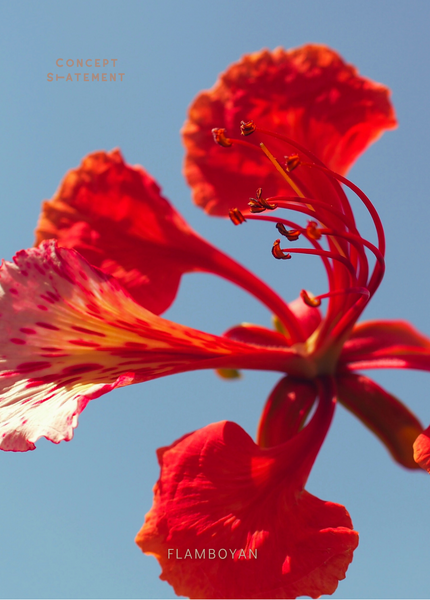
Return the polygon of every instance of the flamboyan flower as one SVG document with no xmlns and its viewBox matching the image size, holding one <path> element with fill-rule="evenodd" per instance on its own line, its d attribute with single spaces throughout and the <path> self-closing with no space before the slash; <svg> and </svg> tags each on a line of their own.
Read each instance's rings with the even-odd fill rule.
<svg viewBox="0 0 430 600">
<path fill-rule="evenodd" d="M 20 451 L 32 449 L 40 435 L 57 442 L 71 439 L 79 415 L 89 401 L 114 388 L 180 372 L 204 368 L 273 370 L 284 374 L 264 407 L 256 444 L 234 423 L 215 424 L 185 437 L 159 452 L 161 471 L 153 506 L 137 540 L 143 551 L 157 556 L 163 569 L 162 576 L 180 593 L 195 597 L 286 597 L 332 593 L 348 567 L 358 539 L 345 508 L 318 500 L 304 490 L 307 477 L 329 427 L 337 398 L 378 435 L 398 462 L 413 469 L 412 443 L 423 429 L 416 417 L 396 398 L 356 371 L 372 368 L 410 368 L 430 370 L 430 341 L 406 323 L 389 321 L 355 324 L 383 278 L 385 243 L 380 217 L 366 195 L 344 177 L 346 170 L 367 146 L 396 122 L 386 88 L 362 78 L 334 52 L 322 46 L 307 46 L 294 51 L 265 51 L 246 57 L 229 69 L 211 91 L 202 93 L 192 105 L 184 133 L 187 155 L 185 169 L 196 202 L 212 214 L 229 215 L 235 224 L 255 220 L 275 222 L 280 236 L 288 238 L 287 248 L 277 239 L 271 249 L 274 257 L 287 263 L 293 252 L 320 256 L 328 277 L 328 291 L 315 296 L 303 289 L 299 300 L 287 304 L 258 278 L 197 236 L 162 196 L 157 185 L 142 169 L 127 167 L 118 152 L 88 155 L 80 168 L 69 173 L 53 200 L 45 204 L 37 233 L 38 248 L 22 251 L 0 268 L 0 337 L 2 344 L 0 382 L 0 449 Z M 259 298 L 276 316 L 276 331 L 250 324 L 233 327 L 220 338 L 157 317 L 174 300 L 182 273 L 206 271 L 225 277 Z M 228 535 L 238 552 L 230 563 L 220 557 L 206 564 L 176 558 L 169 562 L 169 549 L 223 549 Z M 343 185 L 352 190 L 367 209 L 375 226 L 375 243 L 360 235 Z M 264 578 L 257 578 L 242 551 L 261 551 Z M 281 208 L 307 215 L 307 225 L 278 215 Z M 239 128 L 251 141 L 234 137 Z M 212 130 L 220 148 L 210 143 Z M 319 307 L 325 299 L 329 302 L 323 314 Z"/>
<path fill-rule="evenodd" d="M 156 556 L 162 568 L 161 578 L 171 583 L 177 593 L 195 597 L 227 597 L 282 598 L 332 593 L 345 574 L 356 541 L 350 520 L 340 519 L 341 506 L 331 524 L 321 522 L 324 510 L 315 506 L 308 515 L 300 502 L 309 498 L 304 488 L 309 458 L 323 440 L 327 430 L 317 424 L 324 396 L 333 394 L 383 441 L 395 459 L 402 465 L 415 469 L 411 445 L 423 427 L 404 405 L 370 379 L 355 372 L 359 369 L 400 367 L 430 370 L 430 341 L 405 322 L 355 323 L 380 284 L 384 271 L 385 237 L 378 214 L 367 196 L 343 176 L 361 151 L 396 121 L 385 88 L 358 77 L 355 70 L 327 48 L 309 46 L 289 53 L 282 50 L 251 55 L 229 68 L 210 92 L 203 92 L 190 107 L 190 117 L 183 130 L 187 152 L 185 169 L 196 202 L 212 214 L 229 215 L 236 225 L 253 220 L 274 222 L 291 247 L 283 248 L 277 239 L 271 252 L 278 260 L 288 260 L 294 252 L 320 256 L 327 274 L 329 291 L 316 297 L 303 290 L 300 299 L 290 305 L 294 318 L 280 325 L 276 331 L 248 324 L 231 328 L 224 336 L 248 343 L 293 349 L 304 358 L 303 370 L 282 379 L 270 395 L 261 418 L 256 445 L 232 424 L 218 424 L 194 433 L 159 451 L 161 474 L 154 491 L 154 503 L 136 540 L 143 551 Z M 376 245 L 361 235 L 341 184 L 353 191 L 366 207 L 375 225 Z M 300 443 L 313 426 L 322 434 L 308 454 Z M 282 207 L 305 215 L 310 219 L 305 226 L 277 214 Z M 216 561 L 201 561 L 186 551 L 215 547 Z M 429 439 L 427 432 L 418 438 L 429 464 Z M 255 144 L 227 135 L 240 129 L 244 136 L 252 134 Z M 236 548 L 233 564 L 224 560 L 224 546 Z M 262 565 L 253 564 L 249 551 L 259 549 Z M 318 410 L 307 426 L 306 420 L 318 394 Z M 324 316 L 318 309 L 324 299 L 329 299 Z M 211 145 L 209 130 L 224 150 Z M 308 241 L 305 248 L 294 247 L 299 238 Z M 312 534 L 306 527 L 306 522 L 316 526 Z"/>
</svg>

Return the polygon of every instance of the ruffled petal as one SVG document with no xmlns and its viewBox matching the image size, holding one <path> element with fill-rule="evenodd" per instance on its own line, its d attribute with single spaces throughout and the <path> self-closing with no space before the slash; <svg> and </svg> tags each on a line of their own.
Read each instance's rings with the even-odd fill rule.
<svg viewBox="0 0 430 600">
<path fill-rule="evenodd" d="M 232 138 L 239 137 L 241 121 L 254 120 L 258 128 L 268 130 L 291 139 L 303 146 L 334 171 L 344 174 L 360 154 L 386 130 L 396 126 L 395 114 L 389 100 L 389 89 L 360 76 L 355 68 L 345 63 L 338 54 L 326 46 L 307 45 L 290 51 L 279 48 L 271 52 L 266 50 L 245 56 L 226 71 L 211 90 L 199 94 L 191 106 L 188 120 L 183 127 L 183 137 L 187 152 L 185 163 L 185 175 L 193 191 L 194 201 L 210 214 L 227 215 L 229 209 L 237 207 L 243 211 L 247 210 L 248 199 L 259 187 L 263 188 L 266 197 L 292 193 L 262 154 L 237 145 L 225 148 L 214 145 L 211 133 L 212 128 L 225 128 Z M 297 150 L 271 138 L 270 145 L 272 153 L 279 159 Z M 267 140 L 257 132 L 252 135 L 256 142 Z"/>
<path fill-rule="evenodd" d="M 166 580 L 174 587 L 176 594 L 196 598 L 294 598 L 305 594 L 314 598 L 335 592 L 339 580 L 343 579 L 359 539 L 346 510 L 342 505 L 322 501 L 299 488 L 294 478 L 294 469 L 280 470 L 285 451 L 282 447 L 266 450 L 260 449 L 239 426 L 230 422 L 221 422 L 206 427 L 182 438 L 169 447 L 157 451 L 162 474 L 154 489 L 154 503 L 136 540 L 143 552 L 156 556 L 162 568 L 161 579 Z"/>
<path fill-rule="evenodd" d="M 174 261 L 171 246 L 178 245 L 178 241 L 195 241 L 192 231 L 162 195 L 159 186 L 142 168 L 127 166 L 118 149 L 109 153 L 99 152 L 91 154 L 84 158 L 80 168 L 69 171 L 52 200 L 43 203 L 42 211 L 36 231 L 36 245 L 47 239 L 56 238 L 61 246 L 78 250 L 90 263 L 115 276 L 140 304 L 157 314 L 167 309 L 175 297 L 182 272 L 188 268 L 176 256 Z"/>
<path fill-rule="evenodd" d="M 109 153 L 96 152 L 84 158 L 80 167 L 69 172 L 52 200 L 44 203 L 36 232 L 36 246 L 46 239 L 57 239 L 60 246 L 75 249 L 93 265 L 114 276 L 137 302 L 155 314 L 161 314 L 171 305 L 177 293 L 181 276 L 186 272 L 205 271 L 223 277 L 248 291 L 265 304 L 295 331 L 294 319 L 282 299 L 258 278 L 222 252 L 198 236 L 165 198 L 155 180 L 140 167 L 131 167 L 125 163 L 118 149 Z"/>
<path fill-rule="evenodd" d="M 121 287 L 115 279 L 92 267 L 76 251 L 57 247 L 55 240 L 42 243 L 40 247 L 19 252 L 12 263 L 2 262 L 0 275 L 0 448 L 10 450 L 33 449 L 35 441 L 43 435 L 56 442 L 71 439 L 73 429 L 77 424 L 77 417 L 88 401 L 118 386 L 200 368 L 256 368 L 280 370 L 290 361 L 301 360 L 289 349 L 264 349 L 197 331 L 157 317 L 136 303 Z"/>
<path fill-rule="evenodd" d="M 373 381 L 363 375 L 343 374 L 336 377 L 338 393 L 338 400 L 367 426 L 383 443 L 396 461 L 406 468 L 415 469 L 418 465 L 414 462 L 413 453 L 413 443 L 424 428 L 412 412 L 396 398 L 387 392 Z"/>
<path fill-rule="evenodd" d="M 155 314 L 159 314 L 167 309 L 175 298 L 182 273 L 204 269 L 206 259 L 210 271 L 212 262 L 217 251 L 194 232 L 180 215 L 162 195 L 160 188 L 154 179 L 139 166 L 131 167 L 125 163 L 118 149 L 109 153 L 103 152 L 92 153 L 84 158 L 80 167 L 69 172 L 64 179 L 52 200 L 43 203 L 42 211 L 36 231 L 36 245 L 47 239 L 56 238 L 61 246 L 78 250 L 91 264 L 114 276 L 136 301 Z"/>
<path fill-rule="evenodd" d="M 423 469 L 430 473 L 430 427 L 420 434 L 414 443 L 414 459 L 419 466 Z"/>
</svg>

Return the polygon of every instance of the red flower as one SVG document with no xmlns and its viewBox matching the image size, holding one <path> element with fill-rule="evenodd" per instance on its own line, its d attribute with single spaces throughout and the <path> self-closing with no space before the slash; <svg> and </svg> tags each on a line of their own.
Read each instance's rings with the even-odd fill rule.
<svg viewBox="0 0 430 600">
<path fill-rule="evenodd" d="M 414 368 L 430 370 L 430 341 L 404 322 L 380 322 L 355 324 L 383 278 L 385 242 L 379 215 L 364 193 L 342 176 L 350 164 L 385 129 L 396 126 L 386 88 L 363 79 L 334 52 L 318 45 L 296 50 L 254 53 L 229 69 L 212 91 L 200 95 L 193 105 L 183 134 L 188 151 L 185 169 L 197 203 L 213 214 L 230 214 L 235 225 L 252 219 L 276 223 L 279 234 L 289 240 L 285 249 L 277 238 L 272 249 L 273 257 L 286 262 L 294 252 L 320 256 L 328 276 L 328 291 L 315 296 L 302 289 L 301 299 L 288 305 L 259 279 L 196 235 L 161 195 L 157 185 L 142 169 L 127 167 L 118 152 L 90 154 L 79 169 L 68 174 L 54 200 L 45 204 L 36 242 L 52 237 L 59 241 L 44 241 L 39 248 L 19 252 L 12 263 L 3 263 L 0 272 L 0 334 L 3 368 L 0 374 L 0 448 L 27 451 L 42 434 L 55 442 L 71 439 L 78 415 L 89 400 L 119 386 L 200 368 L 276 370 L 284 375 L 265 404 L 256 446 L 236 424 L 216 424 L 182 438 L 159 453 L 161 470 L 153 507 L 137 540 L 143 551 L 157 555 L 165 577 L 180 592 L 196 597 L 286 597 L 332 593 L 345 573 L 358 539 L 345 508 L 318 500 L 304 490 L 305 482 L 329 427 L 337 397 L 381 438 L 398 462 L 413 469 L 412 442 L 423 430 L 419 422 L 398 400 L 355 371 L 365 368 Z M 156 317 L 173 302 L 182 273 L 204 270 L 227 278 L 261 299 L 277 315 L 277 331 L 251 325 L 238 325 L 219 338 Z M 227 538 L 236 550 L 261 550 L 257 567 L 240 555 L 203 564 L 178 558 L 169 562 L 168 549 L 227 549 Z M 342 184 L 354 192 L 366 207 L 375 225 L 376 243 L 361 236 Z M 282 208 L 308 215 L 307 225 L 274 215 Z M 242 131 L 252 142 L 228 137 L 242 121 Z M 212 127 L 222 148 L 208 144 Z M 323 315 L 318 308 L 325 299 L 329 302 Z M 316 401 L 318 407 L 308 423 L 307 418 Z"/>
<path fill-rule="evenodd" d="M 161 474 L 155 489 L 154 503 L 136 540 L 143 551 L 156 556 L 162 568 L 162 577 L 174 586 L 176 593 L 197 597 L 291 597 L 332 593 L 345 572 L 357 539 L 343 507 L 308 503 L 304 487 L 309 470 L 328 428 L 319 422 L 327 397 L 336 396 L 381 438 L 398 463 L 413 469 L 412 442 L 423 429 L 416 417 L 400 402 L 368 378 L 355 373 L 356 369 L 378 367 L 420 368 L 430 370 L 430 341 L 404 322 L 355 323 L 383 278 L 385 245 L 383 228 L 375 208 L 361 191 L 333 169 L 344 172 L 362 150 L 386 128 L 396 125 L 386 89 L 357 77 L 355 70 L 326 48 L 311 46 L 292 52 L 263 53 L 247 57 L 230 68 L 211 92 L 201 94 L 190 108 L 190 119 L 183 129 L 188 151 L 185 168 L 196 202 L 215 215 L 229 213 L 234 224 L 257 219 L 276 223 L 279 232 L 291 242 L 304 237 L 308 246 L 282 248 L 277 239 L 271 253 L 280 260 L 291 258 L 292 252 L 319 255 L 327 272 L 329 291 L 316 297 L 303 290 L 300 300 L 290 305 L 291 315 L 274 331 L 248 324 L 231 328 L 224 336 L 246 343 L 294 350 L 304 361 L 284 367 L 290 376 L 282 379 L 269 397 L 259 427 L 257 447 L 234 424 L 218 424 L 191 434 L 159 451 Z M 349 187 L 365 205 L 375 225 L 377 245 L 363 238 L 357 228 L 349 202 L 340 184 Z M 229 137 L 222 127 L 238 125 L 242 118 L 242 134 L 254 134 L 263 147 Z M 281 207 L 310 216 L 307 226 L 267 213 Z M 240 565 L 225 562 L 220 553 L 228 546 L 245 550 Z M 204 548 L 214 548 L 217 555 L 213 562 L 197 560 Z M 254 566 L 246 552 L 261 549 L 262 563 Z M 319 432 L 307 452 L 301 444 L 310 431 Z M 318 388 L 319 408 L 308 425 L 307 418 L 315 402 Z M 224 149 L 210 146 L 209 129 Z M 329 301 L 324 317 L 317 308 L 326 297 Z M 331 513 L 330 522 L 324 520 L 324 505 Z M 245 210 L 245 202 L 257 187 L 257 191 Z"/>
<path fill-rule="evenodd" d="M 315 597 L 334 592 L 340 579 L 344 578 L 358 540 L 347 511 L 340 505 L 322 501 L 303 490 L 306 480 L 328 429 L 335 406 L 331 384 L 328 380 L 321 390 L 320 402 L 314 417 L 300 433 L 283 444 L 263 450 L 236 424 L 228 422 L 216 423 L 183 437 L 167 448 L 157 451 L 162 474 L 154 489 L 154 503 L 136 540 L 143 551 L 156 556 L 163 570 L 161 577 L 173 586 L 176 594 L 197 598 L 294 598 L 300 595 Z"/>
</svg>

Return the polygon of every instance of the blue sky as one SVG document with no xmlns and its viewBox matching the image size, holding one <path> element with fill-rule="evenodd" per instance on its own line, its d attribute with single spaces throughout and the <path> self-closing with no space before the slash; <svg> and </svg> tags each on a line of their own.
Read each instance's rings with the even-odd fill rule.
<svg viewBox="0 0 430 600">
<path fill-rule="evenodd" d="M 188 106 L 198 91 L 212 86 L 220 72 L 245 53 L 281 45 L 287 48 L 310 42 L 329 44 L 364 74 L 391 87 L 400 129 L 388 133 L 359 160 L 349 176 L 370 196 L 382 217 L 387 237 L 387 275 L 364 318 L 405 318 L 430 336 L 429 295 L 429 172 L 428 163 L 430 72 L 428 68 L 430 5 L 425 1 L 323 1 L 165 1 L 54 1 L 0 0 L 1 156 L 1 186 L 0 255 L 10 260 L 17 250 L 31 246 L 41 201 L 52 196 L 66 171 L 78 165 L 84 155 L 94 150 L 120 147 L 128 163 L 142 165 L 161 183 L 165 194 L 198 232 L 255 271 L 291 301 L 302 288 L 315 289 L 325 281 L 317 263 L 306 274 L 298 256 L 285 280 L 266 251 L 274 235 L 263 227 L 243 232 L 222 220 L 208 218 L 190 202 L 190 193 L 181 175 L 183 151 L 179 134 Z M 0 543 L 0 596 L 14 598 L 171 598 L 171 587 L 158 579 L 160 569 L 154 558 L 143 556 L 133 541 L 152 503 L 152 487 L 159 475 L 154 450 L 207 423 L 227 419 L 236 421 L 253 436 L 264 401 L 278 376 L 248 372 L 240 382 L 222 382 L 211 372 L 185 374 L 118 390 L 88 404 L 71 443 L 56 445 L 41 439 L 34 453 L 0 455 Z M 334 598 L 422 598 L 428 596 L 428 556 L 430 478 L 421 472 L 409 473 L 394 464 L 381 444 L 351 416 L 340 408 L 309 480 L 308 490 L 321 498 L 346 505 L 361 539 L 352 564 Z M 178 298 L 166 317 L 197 328 L 218 333 L 243 320 L 269 325 L 270 315 L 252 299 L 225 282 L 203 274 L 184 277 Z M 47 73 L 61 73 L 54 63 L 59 58 L 117 58 L 116 71 L 125 74 L 122 83 L 47 81 Z M 430 423 L 429 373 L 389 372 L 371 373 L 377 381 L 408 404 L 426 424 Z"/>
</svg>

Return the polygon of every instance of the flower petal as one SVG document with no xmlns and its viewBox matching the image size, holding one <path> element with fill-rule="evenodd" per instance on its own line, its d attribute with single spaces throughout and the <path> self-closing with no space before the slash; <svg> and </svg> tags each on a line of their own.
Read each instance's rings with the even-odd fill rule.
<svg viewBox="0 0 430 600">
<path fill-rule="evenodd" d="M 276 314 L 295 331 L 294 319 L 282 299 L 258 278 L 198 235 L 163 196 L 157 183 L 140 167 L 131 167 L 125 163 L 118 149 L 109 153 L 96 152 L 84 158 L 80 167 L 69 172 L 52 200 L 44 203 L 36 233 L 36 246 L 46 239 L 57 239 L 60 246 L 75 249 L 93 265 L 114 276 L 139 304 L 156 314 L 160 314 L 168 308 L 175 298 L 182 274 L 194 271 L 206 271 L 225 278 L 240 286 L 263 302 Z"/>
<path fill-rule="evenodd" d="M 227 330 L 223 335 L 228 338 L 237 340 L 242 342 L 271 347 L 287 347 L 291 345 L 285 335 L 277 331 L 272 330 L 262 326 L 255 325 L 248 323 L 243 323 Z"/>
<path fill-rule="evenodd" d="M 345 366 L 349 369 L 386 368 L 412 368 L 430 370 L 430 339 L 412 327 L 409 323 L 401 321 L 372 321 L 359 324 L 355 326 L 349 338 L 344 345 L 340 358 L 340 367 Z"/>
<path fill-rule="evenodd" d="M 430 427 L 423 432 L 419 435 L 414 444 L 414 459 L 419 466 L 423 469 L 430 473 Z"/>
<path fill-rule="evenodd" d="M 334 592 L 340 579 L 344 577 L 359 539 L 344 506 L 322 501 L 298 488 L 291 470 L 281 477 L 278 467 L 285 454 L 277 448 L 266 450 L 260 449 L 238 425 L 230 422 L 221 422 L 206 427 L 182 438 L 169 447 L 157 451 L 162 474 L 154 489 L 154 503 L 136 540 L 142 551 L 156 556 L 163 570 L 161 577 L 174 587 L 176 594 L 197 598 L 294 598 L 300 595 L 308 595 L 314 598 Z"/>
<path fill-rule="evenodd" d="M 414 469 L 418 467 L 414 461 L 412 447 L 415 440 L 424 428 L 412 412 L 395 397 L 387 392 L 370 379 L 362 375 L 350 374 L 341 374 L 336 377 L 338 393 L 338 400 L 367 426 L 383 443 L 396 461 L 406 468 Z"/>
<path fill-rule="evenodd" d="M 399 346 L 405 346 L 421 348 L 430 348 L 430 339 L 418 331 L 409 323 L 405 321 L 397 321 L 379 320 L 360 323 L 355 326 L 348 341 L 345 345 L 346 350 L 350 348 L 352 352 L 359 350 L 367 353 L 381 349 L 389 348 Z"/>
<path fill-rule="evenodd" d="M 274 322 L 276 331 L 261 326 L 245 323 L 232 327 L 224 333 L 224 336 L 247 343 L 256 344 L 264 346 L 290 346 L 298 341 L 287 328 L 279 319 L 275 317 Z M 307 306 L 300 297 L 287 305 L 289 309 L 301 328 L 305 339 L 309 338 L 320 324 L 322 320 L 321 311 L 317 308 Z"/>
<path fill-rule="evenodd" d="M 360 154 L 386 130 L 397 126 L 387 88 L 359 76 L 355 68 L 345 63 L 338 54 L 326 46 L 307 45 L 290 51 L 279 48 L 271 52 L 266 50 L 245 56 L 226 71 L 211 90 L 201 93 L 190 107 L 188 120 L 182 129 L 186 148 L 185 175 L 193 191 L 194 201 L 210 214 L 225 215 L 234 207 L 247 211 L 248 197 L 261 187 L 267 197 L 291 193 L 262 154 L 237 145 L 222 149 L 214 145 L 211 133 L 212 128 L 227 128 L 227 134 L 234 138 L 239 136 L 240 121 L 254 120 L 257 127 L 288 137 L 309 150 L 334 171 L 344 174 Z M 271 151 L 279 159 L 295 150 L 271 139 Z M 253 137 L 260 142 L 260 133 L 254 132 Z"/>
<path fill-rule="evenodd" d="M 287 376 L 280 380 L 271 393 L 265 405 L 258 428 L 257 442 L 260 447 L 266 448 L 281 444 L 291 438 L 301 430 L 317 396 L 317 390 L 315 384 L 311 381 L 300 380 Z"/>
<path fill-rule="evenodd" d="M 115 276 L 137 301 L 153 312 L 160 313 L 169 306 L 175 297 L 184 265 L 178 260 L 171 260 L 173 254 L 169 246 L 177 243 L 178 238 L 183 242 L 188 239 L 194 241 L 191 230 L 161 194 L 158 185 L 143 169 L 126 165 L 119 151 L 115 150 L 109 153 L 99 152 L 91 154 L 84 158 L 80 167 L 69 172 L 64 179 L 52 200 L 44 202 L 36 233 L 36 246 L 46 239 L 57 238 L 61 246 L 76 249 L 92 264 Z"/>
<path fill-rule="evenodd" d="M 109 153 L 95 152 L 85 157 L 80 167 L 69 172 L 64 179 L 52 200 L 43 203 L 42 211 L 36 231 L 36 245 L 47 239 L 56 238 L 61 246 L 78 250 L 91 264 L 114 276 L 126 288 L 136 301 L 158 315 L 166 310 L 174 300 L 182 273 L 201 269 L 206 258 L 210 262 L 217 251 L 194 232 L 180 215 L 162 195 L 159 187 L 153 178 L 140 167 L 131 167 L 125 163 L 118 149 Z"/>
<path fill-rule="evenodd" d="M 322 315 L 320 309 L 316 307 L 311 307 L 305 304 L 301 296 L 288 304 L 289 307 L 297 319 L 306 335 L 306 339 L 310 337 L 321 323 L 322 319 Z"/>
<path fill-rule="evenodd" d="M 35 440 L 44 435 L 55 442 L 71 439 L 73 429 L 77 424 L 77 417 L 88 401 L 116 387 L 185 371 L 207 368 L 253 368 L 283 371 L 289 361 L 302 361 L 289 349 L 264 349 L 194 330 L 157 317 L 136 303 L 121 287 L 115 279 L 92 267 L 75 251 L 57 247 L 55 240 L 42 243 L 40 247 L 19 252 L 12 263 L 2 262 L 0 275 L 0 448 L 11 450 L 33 449 Z"/>
</svg>

